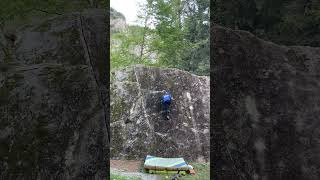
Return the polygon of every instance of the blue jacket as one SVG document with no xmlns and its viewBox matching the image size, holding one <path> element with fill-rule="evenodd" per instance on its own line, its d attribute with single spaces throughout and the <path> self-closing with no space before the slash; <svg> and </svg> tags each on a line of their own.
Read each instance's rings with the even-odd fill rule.
<svg viewBox="0 0 320 180">
<path fill-rule="evenodd" d="M 166 93 L 166 94 L 162 96 L 162 103 L 164 103 L 171 102 L 172 98 L 172 96 L 168 93 Z"/>
</svg>

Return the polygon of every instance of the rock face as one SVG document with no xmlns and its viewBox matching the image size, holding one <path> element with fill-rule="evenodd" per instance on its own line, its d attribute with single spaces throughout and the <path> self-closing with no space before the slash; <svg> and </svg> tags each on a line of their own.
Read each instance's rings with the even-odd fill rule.
<svg viewBox="0 0 320 180">
<path fill-rule="evenodd" d="M 147 154 L 165 157 L 183 157 L 187 160 L 199 160 L 197 161 L 209 160 L 209 89 L 209 77 L 204 77 L 196 76 L 186 72 L 175 69 L 164 69 L 139 66 L 133 66 L 125 69 L 119 70 L 112 72 L 110 89 L 111 101 L 111 122 L 110 126 L 111 134 L 111 144 L 110 146 L 111 158 L 123 158 L 128 159 L 145 158 Z M 167 121 L 161 112 L 161 107 L 160 100 L 164 90 L 171 92 L 174 99 L 171 105 L 171 119 Z"/>
<path fill-rule="evenodd" d="M 125 29 L 126 27 L 126 20 L 124 16 L 124 15 L 112 8 L 110 8 L 110 25 L 111 33 L 115 33 Z"/>
<path fill-rule="evenodd" d="M 17 39 L 14 43 L 6 42 L 8 53 L 4 53 L 0 61 L 0 179 L 107 179 L 108 147 L 108 135 L 107 126 L 108 118 L 107 88 L 108 84 L 107 75 L 107 38 L 109 33 L 106 28 L 108 23 L 105 10 L 92 9 L 81 13 L 75 13 L 51 18 L 39 24 L 28 25 L 17 30 L 16 35 Z"/>
<path fill-rule="evenodd" d="M 268 179 L 313 180 L 320 179 L 320 101 L 320 48 L 302 47 L 297 46 L 291 47 L 280 46 L 257 38 L 249 33 L 241 31 L 235 31 L 214 25 L 211 33 L 213 37 L 213 55 L 212 64 L 214 68 L 213 72 L 214 95 L 212 125 L 213 160 L 217 165 L 215 171 L 222 171 L 223 175 L 220 179 Z"/>
</svg>

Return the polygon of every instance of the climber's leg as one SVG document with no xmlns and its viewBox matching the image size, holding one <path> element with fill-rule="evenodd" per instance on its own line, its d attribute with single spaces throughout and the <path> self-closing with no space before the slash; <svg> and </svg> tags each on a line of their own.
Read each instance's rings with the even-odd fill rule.
<svg viewBox="0 0 320 180">
<path fill-rule="evenodd" d="M 164 103 L 163 104 L 164 115 L 167 120 L 169 120 L 169 111 L 170 113 L 169 107 L 170 103 L 166 102 Z"/>
<path fill-rule="evenodd" d="M 167 108 L 166 106 L 167 110 L 167 114 L 168 113 L 170 112 L 170 108 L 169 108 L 171 103 L 169 102 L 167 102 L 166 104 Z"/>
<path fill-rule="evenodd" d="M 168 103 L 164 102 L 166 103 L 163 103 L 163 107 L 165 107 L 163 109 L 165 113 L 167 113 L 169 109 Z"/>
<path fill-rule="evenodd" d="M 170 102 L 166 103 L 167 108 L 166 106 L 167 110 L 166 111 L 166 117 L 168 121 L 170 118 L 169 114 L 170 112 L 170 108 L 169 110 L 170 104 Z"/>
</svg>

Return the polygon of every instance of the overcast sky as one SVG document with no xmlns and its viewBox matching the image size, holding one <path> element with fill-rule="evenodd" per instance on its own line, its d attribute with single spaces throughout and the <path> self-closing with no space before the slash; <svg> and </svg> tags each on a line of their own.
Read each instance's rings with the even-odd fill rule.
<svg viewBox="0 0 320 180">
<path fill-rule="evenodd" d="M 137 14 L 139 10 L 139 3 L 143 3 L 146 1 L 144 0 L 111 0 L 110 2 L 110 6 L 116 10 L 124 15 L 126 19 L 127 24 L 137 24 Z"/>
</svg>

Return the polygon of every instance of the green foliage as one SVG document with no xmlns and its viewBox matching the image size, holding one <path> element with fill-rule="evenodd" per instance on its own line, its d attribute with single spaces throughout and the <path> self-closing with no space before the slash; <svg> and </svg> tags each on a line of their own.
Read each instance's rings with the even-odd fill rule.
<svg viewBox="0 0 320 180">
<path fill-rule="evenodd" d="M 202 75 L 209 75 L 209 15 L 209 0 L 189 0 L 185 1 L 179 0 L 147 0 L 147 2 L 141 9 L 140 21 L 143 23 L 144 27 L 131 26 L 125 31 L 115 35 L 111 39 L 116 41 L 120 39 L 122 43 L 119 48 L 114 44 L 111 45 L 111 63 L 113 68 L 134 64 L 145 64 L 155 66 L 174 67 L 194 73 Z M 156 54 L 156 62 L 153 64 L 149 54 Z M 139 47 L 140 52 L 132 53 L 132 51 L 135 47 Z"/>
<path fill-rule="evenodd" d="M 152 52 L 152 50 L 149 50 L 149 52 L 145 53 L 141 56 L 140 55 L 140 49 L 142 44 L 144 33 L 144 28 L 137 26 L 130 26 L 125 30 L 118 33 L 112 34 L 111 35 L 111 51 L 110 55 L 111 65 L 111 69 L 114 69 L 124 67 L 135 64 L 143 64 L 149 66 L 161 66 L 163 65 L 158 62 L 153 62 L 148 58 L 148 54 Z"/>
<path fill-rule="evenodd" d="M 205 75 L 209 75 L 209 23 L 209 0 L 187 0 L 189 1 L 173 0 L 168 1 L 160 0 L 154 0 L 149 8 L 155 21 L 155 32 L 159 38 L 159 39 L 154 42 L 153 46 L 161 52 L 163 53 L 159 56 L 159 60 L 170 67 L 174 67 L 189 71 L 198 74 Z"/>
<path fill-rule="evenodd" d="M 141 180 L 141 178 L 135 177 L 130 177 L 124 176 L 113 174 L 111 174 L 110 179 L 111 180 Z"/>
</svg>

